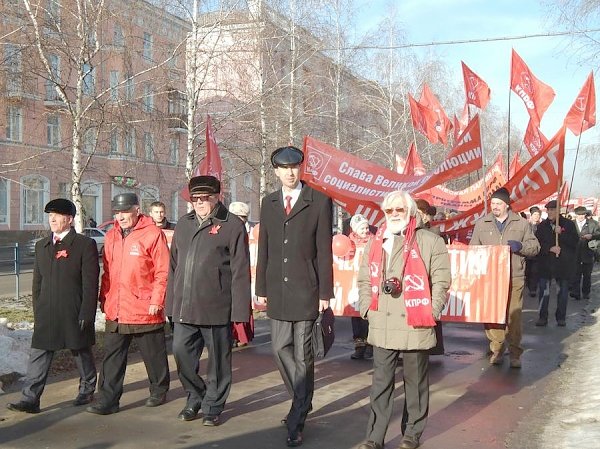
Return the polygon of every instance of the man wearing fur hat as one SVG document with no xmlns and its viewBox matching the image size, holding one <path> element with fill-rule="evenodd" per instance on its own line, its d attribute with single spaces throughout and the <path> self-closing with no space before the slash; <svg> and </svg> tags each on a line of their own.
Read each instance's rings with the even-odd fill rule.
<svg viewBox="0 0 600 449">
<path fill-rule="evenodd" d="M 187 395 L 186 404 L 177 417 L 184 421 L 194 420 L 201 409 L 203 413 L 203 426 L 216 426 L 220 424 L 220 416 L 224 409 L 232 383 L 232 372 L 230 322 L 248 322 L 251 308 L 249 249 L 247 235 L 243 222 L 229 212 L 219 199 L 221 190 L 220 181 L 213 176 L 197 176 L 190 179 L 188 186 L 193 210 L 179 219 L 172 241 L 166 310 L 167 316 L 173 321 L 173 351 L 179 378 Z M 209 347 L 206 383 L 197 371 L 204 347 Z"/>
<path fill-rule="evenodd" d="M 333 296 L 332 215 L 332 199 L 300 182 L 300 168 L 304 158 L 302 151 L 290 146 L 277 149 L 271 154 L 271 162 L 283 186 L 262 200 L 255 292 L 260 301 L 267 304 L 267 313 L 271 320 L 272 347 L 277 365 L 285 385 L 292 398 L 290 411 L 282 421 L 288 428 L 287 446 L 291 447 L 300 446 L 303 441 L 302 433 L 307 415 L 311 409 L 314 386 L 314 355 L 312 349 L 312 330 L 320 310 L 324 310 Z"/>
<path fill-rule="evenodd" d="M 68 199 L 54 199 L 46 205 L 44 211 L 49 214 L 48 219 L 52 235 L 36 242 L 32 289 L 34 317 L 34 328 L 27 374 L 20 402 L 7 404 L 10 410 L 28 413 L 40 413 L 40 399 L 45 387 L 47 377 L 55 351 L 68 348 L 75 359 L 79 374 L 79 393 L 72 404 L 76 406 L 85 405 L 92 401 L 96 385 L 96 370 L 91 347 L 95 342 L 95 331 L 94 326 L 97 303 L 99 267 L 97 247 L 95 241 L 76 232 L 72 225 L 77 207 Z"/>
<path fill-rule="evenodd" d="M 246 230 L 249 234 L 251 230 L 248 220 L 250 209 L 248 204 L 240 201 L 236 201 L 229 204 L 229 212 L 239 217 L 244 223 Z"/>
<path fill-rule="evenodd" d="M 485 324 L 486 335 L 490 343 L 491 355 L 489 360 L 490 364 L 497 365 L 502 364 L 505 344 L 509 347 L 510 359 L 510 367 L 515 368 L 521 368 L 521 362 L 520 358 L 523 351 L 521 344 L 522 332 L 522 313 L 525 258 L 535 256 L 539 252 L 540 246 L 528 222 L 510 209 L 510 194 L 506 188 L 500 188 L 493 193 L 490 202 L 491 212 L 476 222 L 470 245 L 506 245 L 510 246 L 511 258 L 510 271 L 511 277 L 507 321 L 507 325 Z"/>
<path fill-rule="evenodd" d="M 571 295 L 578 301 L 582 294 L 584 299 L 589 299 L 591 288 L 591 275 L 595 258 L 594 251 L 588 247 L 588 243 L 593 240 L 600 240 L 600 227 L 597 222 L 590 218 L 587 218 L 588 211 L 584 206 L 580 206 L 574 209 L 575 215 L 575 226 L 579 239 L 576 251 L 576 271 L 570 285 Z"/>
</svg>

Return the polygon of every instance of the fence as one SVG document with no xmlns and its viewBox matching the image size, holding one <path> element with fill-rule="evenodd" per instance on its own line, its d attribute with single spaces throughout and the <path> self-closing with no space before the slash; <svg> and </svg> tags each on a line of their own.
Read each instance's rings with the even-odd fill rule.
<svg viewBox="0 0 600 449">
<path fill-rule="evenodd" d="M 20 247 L 18 243 L 14 243 L 16 244 L 0 246 L 0 276 L 15 276 L 15 298 L 20 298 L 20 285 L 21 263 Z"/>
</svg>

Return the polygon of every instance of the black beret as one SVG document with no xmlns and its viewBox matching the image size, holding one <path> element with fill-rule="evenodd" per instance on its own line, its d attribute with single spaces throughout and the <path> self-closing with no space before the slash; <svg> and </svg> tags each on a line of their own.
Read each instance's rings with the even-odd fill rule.
<svg viewBox="0 0 600 449">
<path fill-rule="evenodd" d="M 271 162 L 274 168 L 281 167 L 285 167 L 294 166 L 302 164 L 304 159 L 304 155 L 301 150 L 297 148 L 292 146 L 282 147 L 275 150 L 271 155 Z"/>
<path fill-rule="evenodd" d="M 534 206 L 529 209 L 530 214 L 537 213 L 535 212 L 540 213 L 541 213 L 541 211 L 539 207 L 535 206 Z"/>
<path fill-rule="evenodd" d="M 574 213 L 577 215 L 585 215 L 589 212 L 586 207 L 582 206 L 580 206 L 574 209 Z"/>
<path fill-rule="evenodd" d="M 503 187 L 497 190 L 492 194 L 491 198 L 494 199 L 494 198 L 499 199 L 504 202 L 508 205 L 510 205 L 510 195 L 507 189 Z"/>
<path fill-rule="evenodd" d="M 115 196 L 112 201 L 111 207 L 113 211 L 126 211 L 130 210 L 133 206 L 139 205 L 139 199 L 135 193 L 123 193 Z"/>
<path fill-rule="evenodd" d="M 74 203 L 67 199 L 60 198 L 49 201 L 46 205 L 44 211 L 46 213 L 56 213 L 64 215 L 69 215 L 74 217 L 76 214 L 76 207 Z"/>
<path fill-rule="evenodd" d="M 212 194 L 216 194 L 220 193 L 220 181 L 216 177 L 212 176 L 206 176 L 196 176 L 190 179 L 188 186 L 189 191 L 191 196 L 195 195 Z"/>
<path fill-rule="evenodd" d="M 548 209 L 557 209 L 557 202 L 556 200 L 552 200 L 547 203 L 546 202 L 545 208 Z"/>
</svg>

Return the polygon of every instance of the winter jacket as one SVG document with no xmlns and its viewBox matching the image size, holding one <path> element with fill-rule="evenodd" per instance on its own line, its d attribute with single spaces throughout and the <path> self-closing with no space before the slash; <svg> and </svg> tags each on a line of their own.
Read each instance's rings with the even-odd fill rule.
<svg viewBox="0 0 600 449">
<path fill-rule="evenodd" d="M 107 319 L 124 324 L 158 324 L 165 322 L 165 316 L 162 310 L 158 315 L 149 315 L 150 305 L 156 305 L 164 308 L 169 262 L 169 251 L 164 233 L 156 226 L 151 218 L 141 214 L 138 222 L 127 236 L 123 239 L 121 227 L 116 220 L 112 229 L 106 233 L 103 258 L 103 271 L 100 294 L 100 302 Z"/>
<path fill-rule="evenodd" d="M 407 324 L 406 311 L 403 293 L 397 299 L 381 291 L 379 297 L 377 310 L 369 310 L 371 302 L 371 283 L 369 265 L 369 254 L 372 241 L 367 244 L 361 263 L 357 281 L 361 316 L 369 321 L 368 343 L 385 349 L 404 350 L 426 350 L 436 346 L 435 328 L 431 327 L 423 328 L 415 328 Z M 450 260 L 446 246 L 442 238 L 426 230 L 418 229 L 416 235 L 416 241 L 428 274 L 432 298 L 432 314 L 434 318 L 439 319 L 444 308 L 451 282 Z M 387 278 L 396 277 L 400 279 L 403 262 L 402 248 L 404 240 L 403 236 L 395 236 L 394 242 L 386 273 Z"/>
<path fill-rule="evenodd" d="M 580 236 L 588 234 L 592 235 L 591 240 L 580 238 L 578 242 L 576 254 L 577 262 L 582 263 L 593 264 L 595 259 L 594 251 L 588 247 L 588 243 L 593 240 L 600 240 L 600 226 L 595 220 L 587 218 L 580 232 L 576 222 L 574 223 L 576 232 Z"/>
<path fill-rule="evenodd" d="M 166 313 L 176 323 L 199 325 L 225 325 L 231 322 L 249 322 L 251 307 L 250 270 L 248 236 L 243 222 L 236 216 L 228 212 L 227 208 L 219 201 L 212 215 L 200 224 L 194 211 L 182 216 L 178 221 L 171 245 L 169 277 L 167 295 Z"/>
<path fill-rule="evenodd" d="M 540 278 L 550 279 L 557 278 L 565 280 L 570 280 L 575 274 L 576 270 L 575 257 L 578 238 L 575 224 L 570 220 L 560 216 L 559 224 L 563 230 L 558 236 L 558 244 L 561 249 L 559 257 L 548 250 L 556 244 L 556 239 L 554 230 L 555 222 L 549 220 L 545 220 L 538 225 L 535 233 L 536 237 L 540 243 L 541 248 L 536 259 L 538 263 L 538 274 Z"/>
<path fill-rule="evenodd" d="M 506 224 L 501 234 L 498 229 L 495 217 L 491 212 L 476 222 L 472 237 L 470 243 L 472 245 L 508 245 L 508 240 L 514 240 L 520 242 L 522 246 L 521 250 L 515 253 L 511 253 L 511 278 L 520 278 L 524 277 L 525 271 L 525 258 L 535 256 L 539 252 L 540 246 L 538 241 L 533 233 L 529 222 L 514 212 L 509 210 Z"/>
</svg>

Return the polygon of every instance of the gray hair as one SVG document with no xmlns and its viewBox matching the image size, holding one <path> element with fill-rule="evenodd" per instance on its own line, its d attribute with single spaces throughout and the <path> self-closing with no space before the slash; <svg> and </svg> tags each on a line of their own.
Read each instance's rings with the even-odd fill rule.
<svg viewBox="0 0 600 449">
<path fill-rule="evenodd" d="M 418 208 L 416 203 L 409 193 L 405 191 L 399 190 L 390 192 L 385 196 L 381 205 L 381 209 L 385 209 L 389 207 L 396 199 L 401 199 L 404 204 L 407 211 L 409 217 L 414 217 L 418 216 Z"/>
</svg>

